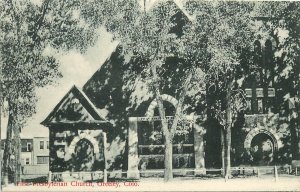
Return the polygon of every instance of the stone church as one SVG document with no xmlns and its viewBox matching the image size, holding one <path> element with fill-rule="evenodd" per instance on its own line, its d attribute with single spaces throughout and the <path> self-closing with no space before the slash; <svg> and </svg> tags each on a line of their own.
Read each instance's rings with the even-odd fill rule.
<svg viewBox="0 0 300 192">
<path fill-rule="evenodd" d="M 128 76 L 131 62 L 146 62 L 142 59 L 126 62 L 121 50 L 121 46 L 117 46 L 110 56 L 81 89 L 74 85 L 42 123 L 49 128 L 50 154 L 50 172 L 95 172 L 105 170 L 127 172 L 119 177 L 139 178 L 141 176 L 152 176 L 154 170 L 162 170 L 164 166 L 164 153 L 163 136 L 159 121 L 156 102 L 152 93 L 140 79 L 131 80 Z M 276 43 L 270 38 L 254 41 L 252 53 L 256 58 L 256 66 L 255 72 L 251 72 L 246 63 L 241 65 L 241 70 L 248 74 L 245 78 L 243 88 L 248 108 L 240 113 L 232 131 L 232 166 L 265 166 L 290 164 L 292 159 L 291 138 L 291 130 L 296 130 L 290 116 L 294 106 L 283 98 L 289 87 L 284 86 L 288 81 L 274 82 L 275 73 L 274 69 L 275 65 L 281 65 L 274 58 L 273 49 Z M 185 170 L 185 173 L 179 172 L 178 174 L 208 174 L 210 169 L 221 169 L 223 165 L 222 152 L 223 128 L 210 110 L 217 99 L 213 91 L 207 90 L 206 96 L 199 92 L 186 99 L 189 106 L 185 112 L 187 121 L 181 121 L 178 125 L 189 132 L 175 134 L 173 144 L 173 164 L 174 170 Z M 170 74 L 175 74 L 170 84 L 162 88 L 162 97 L 169 121 L 174 114 L 178 94 L 172 85 L 176 86 L 176 72 L 172 64 L 183 62 L 180 58 L 169 57 L 166 62 Z M 174 16 L 176 34 L 182 33 L 184 24 L 190 22 L 186 12 L 171 1 L 169 6 L 175 6 L 178 11 Z M 137 68 L 132 71 L 138 73 L 142 70 Z"/>
</svg>

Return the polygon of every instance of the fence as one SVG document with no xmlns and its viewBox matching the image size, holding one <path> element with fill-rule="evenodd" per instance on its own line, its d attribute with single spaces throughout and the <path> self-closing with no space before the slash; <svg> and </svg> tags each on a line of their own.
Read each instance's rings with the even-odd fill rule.
<svg viewBox="0 0 300 192">
<path fill-rule="evenodd" d="M 40 182 L 63 181 L 72 181 L 76 180 L 87 181 L 100 181 L 107 182 L 107 180 L 126 180 L 127 176 L 127 171 L 119 170 L 113 171 L 103 171 L 81 172 L 48 172 L 48 174 L 42 173 L 33 173 L 21 174 L 21 180 L 24 182 Z M 275 166 L 253 167 L 243 167 L 245 166 L 231 168 L 231 173 L 233 177 L 261 177 L 259 178 L 268 177 L 274 177 L 276 181 L 281 177 L 291 176 L 292 175 L 296 176 L 300 176 L 300 167 L 293 167 L 290 165 L 285 166 Z M 207 174 L 198 175 L 195 169 L 188 168 L 190 169 L 173 169 L 173 175 L 180 177 L 192 177 L 215 178 L 222 178 L 223 173 L 224 173 L 223 169 L 205 169 L 203 173 Z M 151 177 L 163 177 L 164 173 L 164 169 L 152 169 L 148 170 L 140 170 L 140 178 Z"/>
</svg>

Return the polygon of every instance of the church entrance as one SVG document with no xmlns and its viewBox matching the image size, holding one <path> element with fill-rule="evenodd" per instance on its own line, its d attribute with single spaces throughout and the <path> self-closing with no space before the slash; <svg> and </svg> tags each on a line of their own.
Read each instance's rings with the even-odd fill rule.
<svg viewBox="0 0 300 192">
<path fill-rule="evenodd" d="M 272 165 L 276 162 L 278 149 L 278 144 L 280 141 L 278 136 L 275 131 L 264 129 L 252 129 L 247 135 L 244 144 L 244 148 L 248 151 L 250 156 L 248 157 L 248 161 L 249 159 L 251 165 L 258 166 L 267 166 Z"/>
<path fill-rule="evenodd" d="M 85 171 L 93 171 L 93 167 L 95 159 L 94 150 L 92 143 L 88 140 L 83 138 L 84 139 L 80 139 L 77 143 L 73 155 L 72 153 L 72 158 L 73 164 L 72 162 L 74 172 Z"/>
<path fill-rule="evenodd" d="M 268 135 L 264 133 L 260 133 L 253 137 L 252 141 L 251 142 L 251 152 L 253 159 L 253 165 L 259 166 L 263 166 L 272 165 L 272 164 L 274 161 L 274 145 L 271 137 Z"/>
</svg>

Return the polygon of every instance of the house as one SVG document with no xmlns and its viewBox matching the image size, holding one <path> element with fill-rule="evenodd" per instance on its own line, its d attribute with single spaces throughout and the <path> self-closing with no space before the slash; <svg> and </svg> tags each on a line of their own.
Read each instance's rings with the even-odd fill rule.
<svg viewBox="0 0 300 192">
<path fill-rule="evenodd" d="M 22 138 L 21 141 L 21 165 L 32 165 L 34 163 L 33 158 L 33 139 L 31 138 L 26 138 L 28 139 Z"/>
<path fill-rule="evenodd" d="M 44 164 L 48 166 L 49 160 L 49 138 L 47 137 L 42 137 L 24 138 L 25 137 L 21 138 L 21 164 L 22 166 L 31 165 Z M 1 151 L 3 154 L 5 146 L 5 141 L 7 140 L 3 139 L 5 140 L 1 140 Z"/>
<path fill-rule="evenodd" d="M 32 165 L 33 163 L 33 139 L 31 138 L 22 138 L 21 141 L 21 165 Z M 1 152 L 3 156 L 5 145 L 6 139 L 2 139 L 4 140 L 1 140 Z"/>
<path fill-rule="evenodd" d="M 48 165 L 49 163 L 49 138 L 47 137 L 34 137 L 33 140 L 33 151 L 32 149 L 33 155 L 33 164 L 35 165 L 40 164 L 44 164 Z"/>
<path fill-rule="evenodd" d="M 120 47 L 118 45 L 111 55 L 86 83 L 82 89 L 75 86 L 71 89 L 42 123 L 49 128 L 50 162 L 50 172 L 86 172 L 101 171 L 105 169 L 127 171 L 127 178 L 137 178 L 147 176 L 146 171 L 160 170 L 164 169 L 164 153 L 163 136 L 158 116 L 157 103 L 154 99 L 153 93 L 147 86 L 143 78 L 135 79 L 127 78 L 131 71 L 138 73 L 142 70 L 135 65 L 134 70 L 130 69 L 132 62 L 147 62 L 140 58 L 126 63 Z M 274 42 L 270 36 L 254 41 L 253 50 L 254 63 L 250 67 L 248 61 L 243 61 L 239 73 L 244 79 L 242 86 L 245 93 L 246 109 L 237 115 L 237 120 L 232 131 L 232 139 L 231 160 L 233 166 L 255 166 L 282 165 L 291 163 L 292 157 L 300 151 L 291 152 L 291 130 L 295 129 L 295 125 L 291 123 L 290 109 L 286 104 L 285 96 L 289 91 L 288 80 L 278 77 L 281 63 L 274 60 Z M 177 127 L 190 131 L 176 134 L 173 143 L 173 168 L 191 170 L 195 175 L 208 173 L 210 169 L 219 169 L 224 168 L 224 133 L 222 125 L 210 109 L 217 104 L 224 95 L 215 93 L 217 88 L 211 90 L 207 88 L 206 97 L 200 92 L 188 97 L 188 106 L 186 110 L 185 120 L 179 123 Z M 184 67 L 183 59 L 175 57 L 168 57 L 165 64 L 168 69 L 165 79 L 170 78 L 169 84 L 162 86 L 162 97 L 168 120 L 172 120 L 177 102 L 178 93 L 175 88 L 178 84 L 176 76 L 180 75 L 174 67 L 177 63 Z M 190 22 L 184 11 L 171 1 L 166 5 L 178 7 L 175 21 L 182 21 L 175 24 L 173 33 L 177 34 L 179 39 L 185 22 Z M 106 135 L 108 148 L 106 144 Z"/>
</svg>

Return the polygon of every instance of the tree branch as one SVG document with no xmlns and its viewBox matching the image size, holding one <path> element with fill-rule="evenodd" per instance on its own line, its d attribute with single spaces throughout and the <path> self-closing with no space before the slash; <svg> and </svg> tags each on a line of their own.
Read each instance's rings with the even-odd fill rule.
<svg viewBox="0 0 300 192">
<path fill-rule="evenodd" d="M 182 114 L 182 108 L 184 101 L 188 88 L 188 86 L 193 76 L 194 72 L 194 70 L 190 70 L 190 72 L 188 74 L 187 79 L 186 77 L 184 84 L 183 82 L 182 90 L 179 97 L 178 103 L 176 107 L 174 118 L 171 128 L 171 132 L 172 138 L 174 134 L 179 120 Z"/>
</svg>

